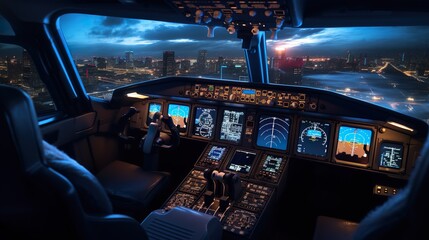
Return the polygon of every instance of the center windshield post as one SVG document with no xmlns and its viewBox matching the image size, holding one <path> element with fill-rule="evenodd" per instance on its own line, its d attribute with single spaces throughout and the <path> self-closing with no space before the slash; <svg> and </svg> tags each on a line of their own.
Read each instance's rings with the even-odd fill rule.
<svg viewBox="0 0 429 240">
<path fill-rule="evenodd" d="M 259 31 L 256 33 L 250 28 L 239 29 L 237 33 L 238 38 L 242 39 L 242 47 L 245 51 L 245 56 L 249 73 L 249 82 L 260 83 L 268 84 L 268 70 L 266 49 L 265 32 L 263 31 Z"/>
</svg>

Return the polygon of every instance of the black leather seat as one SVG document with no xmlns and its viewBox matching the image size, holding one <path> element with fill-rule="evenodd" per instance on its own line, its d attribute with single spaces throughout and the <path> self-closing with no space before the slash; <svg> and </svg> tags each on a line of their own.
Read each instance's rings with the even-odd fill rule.
<svg viewBox="0 0 429 240">
<path fill-rule="evenodd" d="M 169 178 L 169 173 L 156 171 L 148 171 L 144 170 L 139 166 L 126 162 L 117 160 L 111 163 L 100 171 L 96 176 L 107 192 L 113 204 L 115 212 L 125 214 L 131 216 L 140 221 L 152 210 L 160 207 L 160 202 L 162 202 L 168 188 Z"/>
<path fill-rule="evenodd" d="M 354 235 L 354 239 L 429 239 L 429 232 L 427 229 L 429 225 L 429 139 L 426 139 L 426 143 L 422 149 L 421 156 L 417 159 L 416 164 L 406 186 L 382 205 L 371 212 L 361 221 Z"/>
<path fill-rule="evenodd" d="M 319 217 L 313 239 L 340 239 L 344 240 L 355 239 L 359 240 L 362 239 L 386 240 L 399 239 L 429 239 L 429 231 L 426 230 L 429 225 L 429 138 L 427 140 L 417 161 L 406 186 L 380 206 L 376 208 L 358 223 L 349 222 L 344 220 L 326 217 Z"/>
<path fill-rule="evenodd" d="M 0 239 L 12 236 L 13 238 L 46 239 L 147 239 L 146 233 L 137 220 L 125 215 L 113 214 L 111 204 L 104 190 L 95 177 L 84 168 L 54 147 L 42 141 L 41 135 L 32 101 L 24 91 L 10 86 L 0 85 L 0 133 L 1 139 L 0 150 L 1 154 L 0 179 L 1 183 L 0 188 Z"/>
</svg>

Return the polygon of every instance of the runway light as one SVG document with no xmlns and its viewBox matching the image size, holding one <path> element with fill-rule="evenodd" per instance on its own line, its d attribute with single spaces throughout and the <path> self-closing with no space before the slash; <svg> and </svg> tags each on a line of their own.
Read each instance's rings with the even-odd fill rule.
<svg viewBox="0 0 429 240">
<path fill-rule="evenodd" d="M 386 123 L 388 123 L 388 124 L 401 128 L 405 130 L 407 130 L 411 132 L 415 131 L 413 129 L 399 123 L 391 121 L 390 121 Z"/>
<path fill-rule="evenodd" d="M 408 96 L 407 101 L 414 101 L 414 98 L 413 97 L 409 97 Z"/>
</svg>

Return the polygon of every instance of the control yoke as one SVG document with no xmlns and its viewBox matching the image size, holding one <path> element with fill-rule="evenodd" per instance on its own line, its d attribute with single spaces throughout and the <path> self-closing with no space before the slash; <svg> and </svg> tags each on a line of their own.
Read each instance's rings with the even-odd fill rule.
<svg viewBox="0 0 429 240">
<path fill-rule="evenodd" d="M 160 112 L 156 112 L 153 117 L 151 122 L 149 126 L 147 134 L 143 137 L 140 143 L 140 149 L 144 152 L 145 162 L 144 167 L 148 170 L 157 170 L 158 160 L 158 152 L 160 148 L 169 149 L 175 148 L 179 145 L 180 141 L 180 136 L 179 131 L 173 122 L 172 118 L 169 116 L 163 116 Z M 165 133 L 161 132 L 161 122 L 163 122 L 171 132 L 171 136 Z"/>
<path fill-rule="evenodd" d="M 126 141 L 129 140 L 134 140 L 134 137 L 128 135 L 129 128 L 129 124 L 130 118 L 139 112 L 135 107 L 130 107 L 127 113 L 123 114 L 118 121 L 118 124 L 117 124 L 119 132 L 119 137 L 124 140 Z"/>
</svg>

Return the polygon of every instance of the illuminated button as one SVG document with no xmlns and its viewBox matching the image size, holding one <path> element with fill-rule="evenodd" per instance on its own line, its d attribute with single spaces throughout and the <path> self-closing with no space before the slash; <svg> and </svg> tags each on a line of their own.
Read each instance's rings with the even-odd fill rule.
<svg viewBox="0 0 429 240">
<path fill-rule="evenodd" d="M 382 187 L 381 186 L 377 186 L 376 188 L 376 192 L 379 194 L 381 194 L 381 191 Z"/>
</svg>

